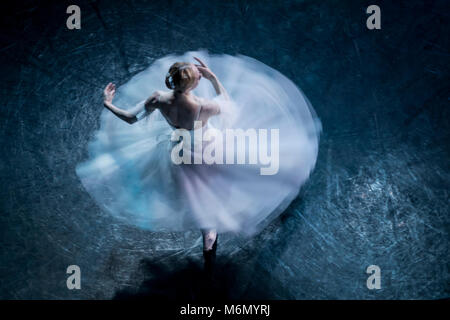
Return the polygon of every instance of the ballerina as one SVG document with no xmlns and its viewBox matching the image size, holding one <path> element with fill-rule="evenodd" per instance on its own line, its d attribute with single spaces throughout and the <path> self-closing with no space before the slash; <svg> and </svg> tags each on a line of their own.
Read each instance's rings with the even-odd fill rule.
<svg viewBox="0 0 450 320">
<path fill-rule="evenodd" d="M 188 130 L 193 130 L 195 121 L 200 121 L 203 127 L 209 118 L 220 113 L 220 106 L 216 101 L 203 99 L 195 96 L 192 92 L 198 85 L 202 77 L 210 81 L 214 87 L 217 95 L 223 95 L 225 99 L 229 99 L 228 94 L 216 75 L 198 58 L 194 57 L 200 64 L 186 63 L 175 63 L 170 69 L 166 78 L 166 85 L 174 91 L 168 92 L 155 91 L 146 101 L 143 105 L 131 112 L 119 108 L 112 103 L 115 93 L 115 84 L 109 83 L 104 90 L 104 106 L 112 112 L 119 118 L 127 123 L 132 124 L 140 120 L 138 116 L 144 112 L 146 116 L 158 109 L 170 125 L 177 129 L 182 128 Z M 214 229 L 202 228 L 203 246 L 205 255 L 212 250 L 217 238 L 217 231 Z"/>
<path fill-rule="evenodd" d="M 229 231 L 253 236 L 284 210 L 298 194 L 300 188 L 307 180 L 316 163 L 321 124 L 308 100 L 292 82 L 280 73 L 256 60 L 244 56 L 210 55 L 205 51 L 187 52 L 184 56 L 167 56 L 156 61 L 147 69 L 116 90 L 116 86 L 110 82 L 104 90 L 104 105 L 109 112 L 102 112 L 100 128 L 89 144 L 89 159 L 79 164 L 76 171 L 85 188 L 104 210 L 126 222 L 149 230 L 160 231 L 179 231 L 191 229 L 201 229 L 205 267 L 210 269 L 217 246 L 218 233 Z M 192 147 L 199 143 L 204 147 L 213 143 L 198 133 L 208 128 L 223 132 L 229 128 L 243 131 L 273 129 L 279 130 L 279 140 L 270 144 L 269 153 L 279 152 L 279 167 L 275 175 L 265 176 L 260 174 L 259 166 L 253 163 L 223 164 L 187 163 L 175 164 L 170 157 L 175 144 L 180 145 L 182 153 L 195 157 L 197 152 Z M 172 140 L 176 129 L 194 133 L 191 139 Z M 247 143 L 237 156 L 249 156 L 253 146 Z M 163 91 L 160 84 L 165 73 L 165 86 L 172 91 Z M 202 77 L 209 80 L 210 86 L 201 81 Z M 184 62 L 191 58 L 198 63 Z M 151 89 L 152 95 L 145 96 Z M 262 140 L 257 138 L 258 147 Z"/>
</svg>

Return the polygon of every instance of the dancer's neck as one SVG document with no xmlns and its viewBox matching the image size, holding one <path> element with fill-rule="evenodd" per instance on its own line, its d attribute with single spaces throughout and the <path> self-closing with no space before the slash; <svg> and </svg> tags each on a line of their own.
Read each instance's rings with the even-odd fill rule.
<svg viewBox="0 0 450 320">
<path fill-rule="evenodd" d="M 183 90 L 173 90 L 174 95 L 178 96 L 177 95 L 191 96 L 191 90 L 181 91 Z"/>
</svg>

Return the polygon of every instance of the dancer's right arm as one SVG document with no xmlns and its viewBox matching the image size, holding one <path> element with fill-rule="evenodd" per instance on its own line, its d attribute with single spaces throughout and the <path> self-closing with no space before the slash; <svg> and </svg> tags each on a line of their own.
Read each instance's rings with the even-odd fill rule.
<svg viewBox="0 0 450 320">
<path fill-rule="evenodd" d="M 112 103 L 115 93 L 115 85 L 110 82 L 104 90 L 104 106 L 116 115 L 117 117 L 130 124 L 136 123 L 140 119 L 136 116 L 146 109 L 146 116 L 152 112 L 156 109 L 157 105 L 157 98 L 160 93 L 156 92 L 150 97 L 146 100 L 145 104 L 140 107 L 141 108 L 132 112 L 118 108 Z"/>
</svg>

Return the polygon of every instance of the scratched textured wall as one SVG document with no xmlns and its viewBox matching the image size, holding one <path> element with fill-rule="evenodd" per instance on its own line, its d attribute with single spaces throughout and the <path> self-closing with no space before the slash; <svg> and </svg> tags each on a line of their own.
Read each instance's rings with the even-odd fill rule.
<svg viewBox="0 0 450 320">
<path fill-rule="evenodd" d="M 0 87 L 0 299 L 87 299 L 180 297 L 194 299 L 205 293 L 199 284 L 201 265 L 201 244 L 198 232 L 172 233 L 151 233 L 118 223 L 98 208 L 82 187 L 75 174 L 75 165 L 87 156 L 86 145 L 99 123 L 103 85 L 112 80 L 120 85 L 162 55 L 204 48 L 213 53 L 244 54 L 260 60 L 285 74 L 304 90 L 322 120 L 323 129 L 317 166 L 309 181 L 289 209 L 255 238 L 247 240 L 224 233 L 219 240 L 216 286 L 211 296 L 228 298 L 313 299 L 416 299 L 449 297 L 449 88 L 449 6 L 447 1 L 376 1 L 382 12 L 382 30 L 370 31 L 365 27 L 367 1 L 208 1 L 78 1 L 69 2 L 25 1 L 1 10 Z M 80 265 L 82 272 L 82 290 L 69 291 L 66 287 L 66 267 L 72 264 Z M 79 4 L 82 13 L 81 30 L 67 30 L 65 8 L 70 4 Z M 381 267 L 381 290 L 367 290 L 365 268 L 373 263 Z"/>
</svg>

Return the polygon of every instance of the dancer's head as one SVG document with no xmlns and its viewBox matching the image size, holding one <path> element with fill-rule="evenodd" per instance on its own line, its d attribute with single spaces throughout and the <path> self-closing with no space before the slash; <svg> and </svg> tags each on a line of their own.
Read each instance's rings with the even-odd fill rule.
<svg viewBox="0 0 450 320">
<path fill-rule="evenodd" d="M 197 68 L 193 63 L 179 62 L 175 62 L 170 68 L 166 76 L 165 82 L 167 87 L 176 91 L 185 92 L 196 88 L 201 78 L 201 74 Z"/>
</svg>

